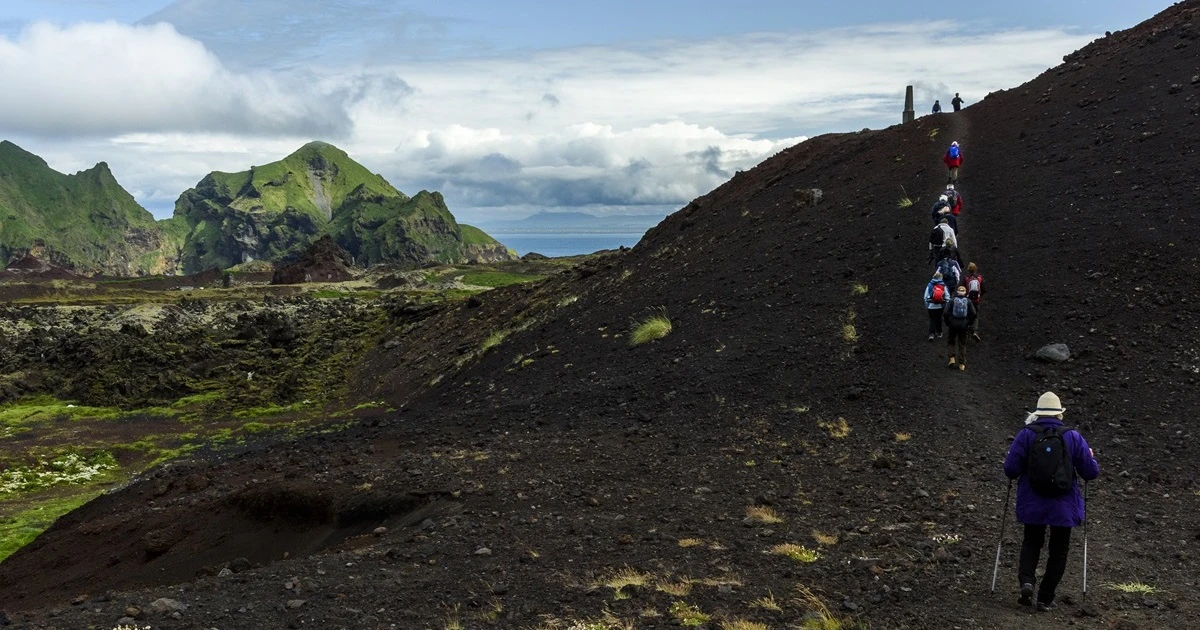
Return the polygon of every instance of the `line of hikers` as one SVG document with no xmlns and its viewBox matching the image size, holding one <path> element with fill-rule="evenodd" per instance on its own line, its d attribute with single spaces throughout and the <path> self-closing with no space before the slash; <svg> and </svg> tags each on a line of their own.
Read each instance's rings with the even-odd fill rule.
<svg viewBox="0 0 1200 630">
<path fill-rule="evenodd" d="M 960 97 L 959 93 L 955 93 L 955 95 L 951 102 L 954 111 L 957 112 L 961 110 L 961 106 L 965 101 Z M 940 104 L 940 101 L 935 99 L 932 109 L 932 114 L 937 114 L 942 112 L 942 108 Z"/>
<path fill-rule="evenodd" d="M 1071 529 L 1084 524 L 1084 546 L 1083 595 L 1087 592 L 1086 486 L 1082 494 L 1077 479 L 1088 481 L 1098 478 L 1099 468 L 1092 450 L 1080 432 L 1062 425 L 1064 409 L 1054 392 L 1045 392 L 1038 400 L 1037 408 L 1025 419 L 1025 426 L 1015 436 L 1003 465 L 1011 493 L 1013 481 L 1018 482 L 1016 517 L 1024 526 L 1017 577 L 1020 588 L 1018 603 L 1042 612 L 1054 609 L 1055 592 L 1066 568 Z M 948 171 L 946 187 L 931 209 L 932 230 L 929 241 L 929 259 L 936 269 L 925 289 L 924 299 L 929 319 L 929 341 L 943 336 L 943 323 L 949 334 L 949 367 L 965 371 L 967 336 L 980 341 L 978 329 L 979 306 L 986 285 L 976 263 L 970 262 L 963 273 L 959 242 L 960 228 L 957 222 L 963 208 L 963 197 L 957 186 L 963 155 L 957 141 L 951 143 L 943 159 Z M 1036 571 L 1049 529 L 1049 548 L 1044 574 L 1038 589 Z M 993 590 L 998 573 L 1008 500 L 1006 495 L 992 586 Z"/>
<path fill-rule="evenodd" d="M 935 273 L 925 288 L 924 301 L 929 320 L 928 341 L 943 337 L 944 329 L 948 331 L 949 367 L 957 367 L 961 371 L 966 369 L 966 351 L 968 335 L 977 342 L 981 340 L 978 330 L 978 309 L 985 290 L 985 281 L 974 262 L 969 263 L 964 274 L 958 245 L 959 231 L 958 219 L 963 207 L 963 198 L 957 187 L 958 171 L 963 159 L 962 151 L 956 140 L 951 144 L 944 157 L 948 172 L 946 188 L 931 209 L 931 218 L 934 225 L 929 238 L 929 262 L 935 266 Z"/>
</svg>

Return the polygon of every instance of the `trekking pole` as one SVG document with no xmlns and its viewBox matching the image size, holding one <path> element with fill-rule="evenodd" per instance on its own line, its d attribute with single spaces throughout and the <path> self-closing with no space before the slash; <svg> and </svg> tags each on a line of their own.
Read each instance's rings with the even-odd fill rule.
<svg viewBox="0 0 1200 630">
<path fill-rule="evenodd" d="M 1084 486 L 1084 492 L 1083 496 L 1085 509 L 1083 523 L 1084 536 L 1083 555 L 1083 572 L 1082 599 L 1086 603 L 1087 587 L 1087 565 L 1088 557 L 1087 534 L 1087 526 L 1088 518 L 1087 509 L 1088 487 L 1088 483 L 1085 479 Z"/>
<path fill-rule="evenodd" d="M 1005 530 L 1009 502 L 1011 494 L 1013 480 L 1009 478 L 1008 488 L 1006 492 L 1006 497 L 1003 510 L 1000 534 L 998 541 L 993 578 L 991 586 L 991 592 L 994 592 L 997 580 L 1000 562 L 1002 542 Z M 1085 529 L 1085 567 L 1086 565 L 1086 527 Z"/>
</svg>

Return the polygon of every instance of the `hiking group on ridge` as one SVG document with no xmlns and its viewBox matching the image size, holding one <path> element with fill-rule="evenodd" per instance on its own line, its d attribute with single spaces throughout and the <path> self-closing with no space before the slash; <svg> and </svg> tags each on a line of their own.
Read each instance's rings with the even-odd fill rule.
<svg viewBox="0 0 1200 630">
<path fill-rule="evenodd" d="M 1024 527 L 1018 567 L 1019 603 L 1042 613 L 1053 609 L 1057 587 L 1065 571 L 1072 528 L 1084 525 L 1083 591 L 1086 598 L 1087 587 L 1086 483 L 1099 477 L 1099 466 L 1085 438 L 1077 430 L 1065 427 L 1062 420 L 1065 409 L 1054 392 L 1045 392 L 1014 438 L 1004 462 L 1003 471 L 1010 480 L 1004 506 L 992 585 L 994 591 L 999 569 L 1001 548 L 1013 482 L 1017 482 L 1016 518 Z M 932 341 L 948 332 L 949 367 L 965 371 L 967 338 L 981 341 L 978 330 L 979 306 L 986 286 L 976 262 L 969 262 L 963 274 L 959 219 L 964 202 L 958 186 L 958 172 L 963 162 L 963 153 L 957 141 L 952 142 L 943 159 L 948 171 L 946 187 L 931 209 L 932 228 L 929 240 L 929 260 L 936 268 L 924 291 L 924 300 L 929 320 L 928 340 Z M 1037 568 L 1049 529 L 1048 555 L 1042 580 L 1037 582 Z M 1085 481 L 1082 494 L 1077 479 Z"/>
<path fill-rule="evenodd" d="M 984 279 L 974 262 L 969 263 L 964 275 L 960 245 L 960 229 L 958 220 L 963 208 L 963 197 L 957 186 L 958 170 L 962 163 L 962 152 L 956 140 L 947 151 L 944 161 L 949 170 L 947 186 L 931 209 L 931 218 L 934 224 L 929 239 L 929 260 L 936 268 L 924 291 L 924 303 L 929 320 L 928 339 L 940 338 L 948 331 L 949 367 L 966 370 L 966 351 L 968 335 L 976 341 L 981 341 L 978 331 L 978 310 L 985 287 Z"/>
</svg>

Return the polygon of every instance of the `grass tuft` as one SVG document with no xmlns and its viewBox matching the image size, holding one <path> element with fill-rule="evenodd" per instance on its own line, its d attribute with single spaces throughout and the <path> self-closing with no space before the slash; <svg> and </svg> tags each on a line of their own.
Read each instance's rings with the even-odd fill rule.
<svg viewBox="0 0 1200 630">
<path fill-rule="evenodd" d="M 681 626 L 690 627 L 701 626 L 711 621 L 711 616 L 703 612 L 697 607 L 690 605 L 683 601 L 675 601 L 670 608 L 670 613 L 677 621 Z"/>
<path fill-rule="evenodd" d="M 599 583 L 600 586 L 604 586 L 610 588 L 614 591 L 614 598 L 620 600 L 629 598 L 629 594 L 623 590 L 631 587 L 638 588 L 647 586 L 653 579 L 653 575 L 646 573 L 642 573 L 629 567 L 624 567 Z"/>
<path fill-rule="evenodd" d="M 902 192 L 902 196 L 898 202 L 898 208 L 903 209 L 908 208 L 914 205 L 914 200 L 908 196 L 906 191 L 903 186 L 901 186 Z M 896 159 L 899 161 L 899 158 Z"/>
<path fill-rule="evenodd" d="M 906 442 L 910 440 L 912 436 L 910 433 L 900 432 L 895 432 L 894 437 L 896 442 Z"/>
<path fill-rule="evenodd" d="M 838 543 L 840 537 L 836 534 L 826 534 L 814 529 L 811 534 L 817 542 L 822 545 L 834 545 Z"/>
<path fill-rule="evenodd" d="M 655 590 L 680 598 L 685 597 L 691 592 L 693 584 L 690 580 L 684 578 L 677 582 L 660 582 L 656 584 Z"/>
<path fill-rule="evenodd" d="M 853 431 L 847 422 L 844 418 L 840 417 L 836 421 L 830 422 L 822 421 L 818 422 L 818 426 L 826 430 L 830 436 L 836 439 L 842 439 L 848 436 Z"/>
<path fill-rule="evenodd" d="M 744 620 L 730 620 L 721 622 L 721 630 L 768 630 L 768 626 L 763 623 Z"/>
<path fill-rule="evenodd" d="M 801 628 L 808 630 L 849 630 L 850 626 L 844 623 L 833 614 L 820 598 L 808 587 L 801 585 L 797 585 L 798 596 L 794 603 L 810 611 Z"/>
<path fill-rule="evenodd" d="M 480 346 L 480 352 L 485 353 L 489 350 L 501 344 L 508 334 L 508 331 L 496 331 L 489 335 Z"/>
<path fill-rule="evenodd" d="M 630 345 L 637 346 L 663 337 L 672 332 L 672 324 L 665 308 L 661 308 L 658 312 L 648 317 L 635 325 L 630 335 Z"/>
<path fill-rule="evenodd" d="M 1150 585 L 1134 581 L 1133 582 L 1115 583 L 1108 583 L 1103 586 L 1120 592 L 1134 594 L 1151 594 L 1159 592 L 1159 588 Z"/>
<path fill-rule="evenodd" d="M 869 289 L 867 285 L 863 283 L 856 282 L 851 284 L 851 291 L 852 295 L 856 296 L 860 296 L 868 294 Z"/>
<path fill-rule="evenodd" d="M 805 563 L 813 563 L 820 559 L 821 555 L 818 551 L 808 549 L 803 546 L 790 543 L 784 543 L 773 546 L 771 549 L 772 554 L 785 556 L 798 562 Z"/>
<path fill-rule="evenodd" d="M 852 344 L 858 342 L 858 336 L 854 322 L 856 319 L 856 313 L 852 307 L 847 312 L 846 322 L 842 328 L 842 337 L 845 342 Z"/>
<path fill-rule="evenodd" d="M 760 597 L 754 600 L 750 603 L 750 607 L 760 608 L 774 612 L 782 612 L 782 608 L 771 591 L 769 591 L 767 596 Z"/>
<path fill-rule="evenodd" d="M 773 508 L 766 506 L 749 506 L 745 508 L 746 518 L 752 521 L 764 524 L 778 524 L 785 521 Z"/>
<path fill-rule="evenodd" d="M 685 538 L 678 541 L 678 546 L 682 548 L 688 548 L 693 547 L 700 546 L 704 544 L 703 540 L 695 538 Z"/>
</svg>

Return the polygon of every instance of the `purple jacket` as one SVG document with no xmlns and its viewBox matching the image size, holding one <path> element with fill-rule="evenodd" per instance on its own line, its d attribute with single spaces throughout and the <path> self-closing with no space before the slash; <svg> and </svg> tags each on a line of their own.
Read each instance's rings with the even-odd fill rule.
<svg viewBox="0 0 1200 630">
<path fill-rule="evenodd" d="M 1084 503 L 1077 481 L 1067 494 L 1061 497 L 1051 498 L 1040 496 L 1033 490 L 1026 472 L 1027 455 L 1029 447 L 1036 438 L 1035 431 L 1025 427 L 1016 435 L 1005 460 L 1004 469 L 1006 476 L 1011 479 L 1019 479 L 1017 492 L 1016 517 L 1022 524 L 1074 527 L 1082 525 L 1084 514 Z M 1099 477 L 1099 467 L 1085 439 L 1078 431 L 1071 430 L 1063 434 L 1063 440 L 1079 477 L 1089 481 Z M 1033 423 L 1045 426 L 1062 426 L 1063 422 L 1053 417 L 1042 417 Z"/>
</svg>

